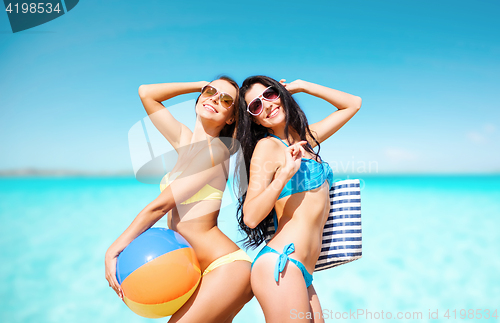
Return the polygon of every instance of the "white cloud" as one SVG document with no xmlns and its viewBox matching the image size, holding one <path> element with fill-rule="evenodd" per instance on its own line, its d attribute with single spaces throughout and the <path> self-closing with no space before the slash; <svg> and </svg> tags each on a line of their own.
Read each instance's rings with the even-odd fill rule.
<svg viewBox="0 0 500 323">
<path fill-rule="evenodd" d="M 478 132 L 472 131 L 466 133 L 466 138 L 475 143 L 482 143 L 486 142 L 486 137 Z"/>
<path fill-rule="evenodd" d="M 488 123 L 484 125 L 483 128 L 486 133 L 491 134 L 495 132 L 496 130 L 496 126 L 494 124 Z"/>
<path fill-rule="evenodd" d="M 496 127 L 494 124 L 490 123 L 485 123 L 480 130 L 468 131 L 466 134 L 466 138 L 470 141 L 477 144 L 483 144 L 489 141 L 494 133 L 496 132 Z"/>
</svg>

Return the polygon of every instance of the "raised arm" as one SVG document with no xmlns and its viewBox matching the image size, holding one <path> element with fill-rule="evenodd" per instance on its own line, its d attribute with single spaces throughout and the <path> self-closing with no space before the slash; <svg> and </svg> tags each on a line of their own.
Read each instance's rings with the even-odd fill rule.
<svg viewBox="0 0 500 323">
<path fill-rule="evenodd" d="M 201 81 L 199 82 L 173 83 L 169 83 L 142 85 L 139 88 L 139 95 L 145 109 L 154 125 L 170 143 L 176 150 L 181 146 L 189 144 L 191 139 L 192 133 L 190 129 L 174 118 L 172 114 L 165 108 L 161 102 L 165 101 L 179 95 L 195 92 L 200 92 L 201 88 L 209 82 Z"/>
<path fill-rule="evenodd" d="M 327 139 L 337 131 L 358 112 L 362 103 L 362 98 L 330 88 L 313 83 L 301 80 L 297 80 L 288 84 L 284 83 L 285 80 L 282 80 L 286 88 L 292 93 L 304 92 L 325 100 L 337 108 L 338 110 L 332 113 L 322 120 L 310 125 L 310 129 L 316 136 L 317 141 L 320 143 Z M 315 146 L 314 142 L 310 141 L 311 145 Z"/>
<path fill-rule="evenodd" d="M 281 146 L 271 139 L 262 139 L 256 146 L 251 160 L 249 184 L 245 201 L 243 207 L 243 219 L 246 225 L 250 228 L 255 228 L 269 213 L 273 208 L 282 190 L 288 181 L 297 172 L 300 167 L 301 159 L 304 155 L 304 150 L 301 146 L 307 143 L 304 141 L 299 142 L 286 148 L 284 158 L 281 152 Z"/>
</svg>

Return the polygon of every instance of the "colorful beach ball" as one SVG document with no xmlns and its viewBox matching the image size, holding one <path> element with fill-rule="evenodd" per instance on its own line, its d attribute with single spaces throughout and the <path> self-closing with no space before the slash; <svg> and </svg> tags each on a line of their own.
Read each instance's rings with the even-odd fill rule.
<svg viewBox="0 0 500 323">
<path fill-rule="evenodd" d="M 194 251 L 186 240 L 180 235 L 172 230 L 161 228 L 150 228 L 130 243 L 119 255 L 117 261 L 117 279 L 122 288 L 126 305 L 137 314 L 149 318 L 158 318 L 172 315 L 185 303 L 194 292 L 200 282 L 201 274 L 199 264 Z"/>
</svg>

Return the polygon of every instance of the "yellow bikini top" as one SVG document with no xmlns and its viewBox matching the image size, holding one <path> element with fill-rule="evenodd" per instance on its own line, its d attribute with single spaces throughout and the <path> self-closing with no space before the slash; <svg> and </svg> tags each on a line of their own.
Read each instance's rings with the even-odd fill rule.
<svg viewBox="0 0 500 323">
<path fill-rule="evenodd" d="M 193 195 L 193 196 L 181 203 L 185 205 L 200 201 L 207 200 L 222 200 L 223 195 L 223 191 L 220 190 L 208 184 L 206 184 L 203 188 Z M 162 191 L 172 183 L 182 172 L 176 172 L 171 175 L 171 171 L 162 178 L 160 185 L 160 190 Z M 213 168 L 215 166 L 211 146 L 210 140 L 208 140 L 212 165 Z"/>
</svg>

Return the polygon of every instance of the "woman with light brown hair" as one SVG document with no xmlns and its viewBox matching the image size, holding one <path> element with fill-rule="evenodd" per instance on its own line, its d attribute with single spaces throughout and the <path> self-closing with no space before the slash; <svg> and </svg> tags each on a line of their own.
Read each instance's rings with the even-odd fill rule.
<svg viewBox="0 0 500 323">
<path fill-rule="evenodd" d="M 234 140 L 225 140 L 218 137 L 234 139 L 238 121 L 238 110 L 239 86 L 229 77 L 222 77 L 211 82 L 168 83 L 139 86 L 139 94 L 145 109 L 155 126 L 177 151 L 179 156 L 176 164 L 170 173 L 165 176 L 159 196 L 142 210 L 132 223 L 109 248 L 105 256 L 106 278 L 113 289 L 123 300 L 123 293 L 116 279 L 116 264 L 118 255 L 134 239 L 168 213 L 168 227 L 181 234 L 192 246 L 199 261 L 202 277 L 198 287 L 191 297 L 171 318 L 169 322 L 230 322 L 239 311 L 253 296 L 250 286 L 250 258 L 216 226 L 223 193 L 226 183 L 230 156 L 234 151 Z M 202 91 L 196 102 L 196 122 L 193 131 L 178 121 L 173 116 L 161 103 L 178 95 Z"/>
</svg>

